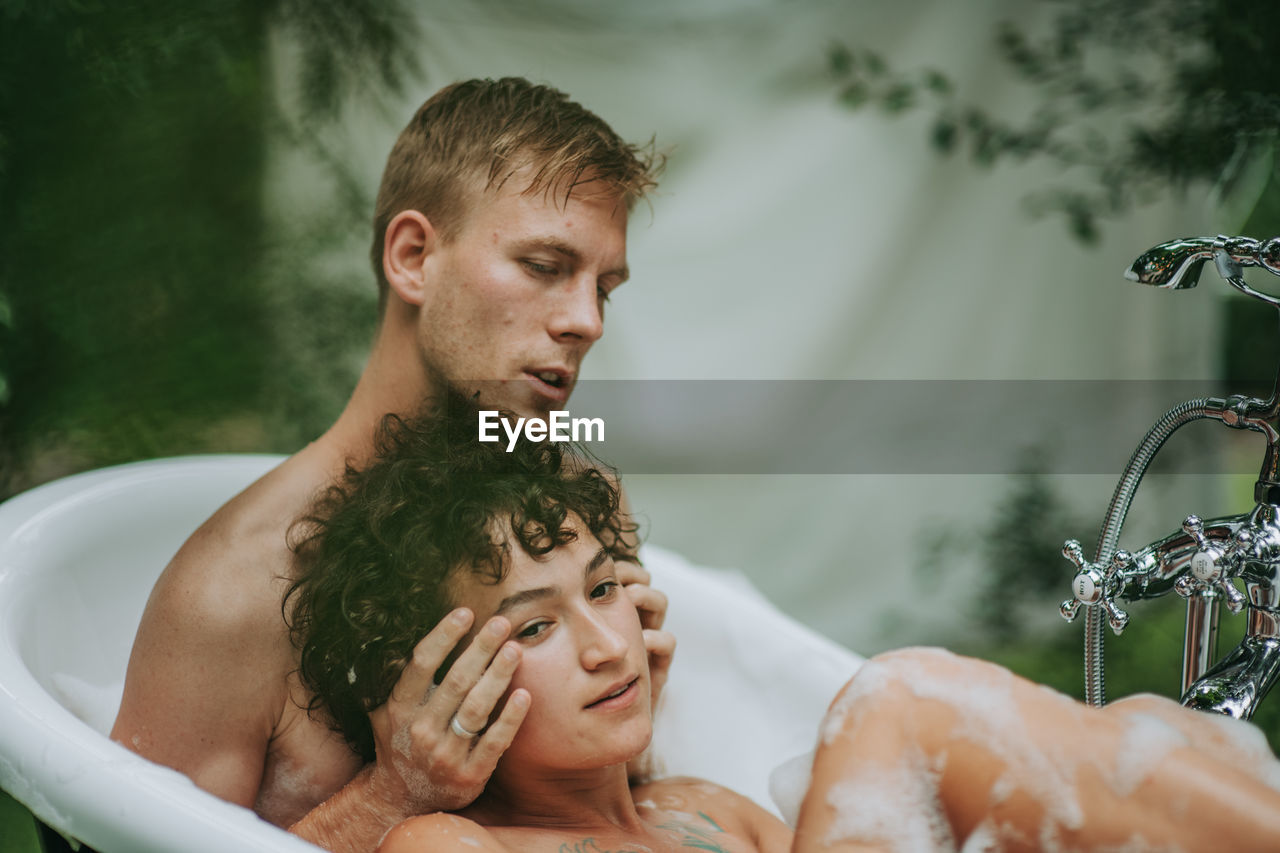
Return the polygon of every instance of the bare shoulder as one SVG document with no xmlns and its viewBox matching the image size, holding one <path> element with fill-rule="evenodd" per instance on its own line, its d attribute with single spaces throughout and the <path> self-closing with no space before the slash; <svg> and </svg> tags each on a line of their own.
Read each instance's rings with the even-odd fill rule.
<svg viewBox="0 0 1280 853">
<path fill-rule="evenodd" d="M 713 804 L 718 803 L 736 805 L 752 802 L 748 798 L 724 786 L 696 777 L 679 776 L 665 778 L 634 787 L 633 795 L 637 803 L 650 803 L 659 808 L 666 809 L 686 809 L 693 805 Z"/>
<path fill-rule="evenodd" d="M 148 604 L 145 620 L 172 612 L 180 615 L 187 629 L 203 633 L 281 627 L 281 596 L 293 571 L 293 553 L 289 546 L 288 532 L 328 482 L 327 471 L 310 464 L 300 453 L 273 469 L 222 506 L 190 536 L 161 575 Z"/>
<path fill-rule="evenodd" d="M 689 824 L 688 829 L 697 832 L 721 832 L 749 840 L 758 849 L 767 852 L 789 850 L 792 833 L 777 817 L 747 797 L 721 785 L 695 777 L 671 777 L 633 788 L 633 795 L 638 807 L 663 812 Z"/>
<path fill-rule="evenodd" d="M 225 798 L 248 805 L 256 794 L 268 743 L 276 731 L 289 696 L 288 674 L 293 668 L 293 650 L 280 606 L 293 560 L 285 534 L 295 519 L 306 511 L 318 490 L 326 485 L 326 472 L 298 454 L 273 469 L 222 507 L 189 538 L 162 573 L 147 602 L 130 657 L 120 709 L 111 736 L 149 758 L 185 772 L 201 786 Z"/>
<path fill-rule="evenodd" d="M 377 853 L 434 853 L 438 851 L 445 853 L 456 850 L 468 853 L 504 853 L 509 849 L 503 845 L 486 829 L 473 821 L 457 815 L 445 813 L 436 813 L 411 818 L 397 825 L 386 834 L 377 849 Z"/>
</svg>

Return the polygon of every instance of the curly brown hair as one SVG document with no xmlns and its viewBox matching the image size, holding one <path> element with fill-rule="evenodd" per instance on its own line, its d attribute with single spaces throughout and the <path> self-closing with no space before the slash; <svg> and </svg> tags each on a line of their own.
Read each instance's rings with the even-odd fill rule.
<svg viewBox="0 0 1280 853">
<path fill-rule="evenodd" d="M 291 530 L 291 544 L 298 556 L 298 572 L 284 597 L 285 618 L 300 656 L 299 675 L 312 694 L 308 712 L 327 711 L 333 726 L 366 761 L 374 759 L 374 742 L 368 714 L 387 699 L 415 645 L 451 610 L 447 582 L 453 572 L 466 569 L 495 584 L 507 574 L 512 540 L 531 556 L 540 557 L 576 538 L 569 516 L 574 515 L 615 559 L 635 561 L 635 525 L 622 511 L 614 473 L 567 444 L 519 442 L 509 453 L 502 444 L 477 441 L 477 409 L 456 399 L 430 414 L 407 420 L 388 414 L 377 436 L 375 459 L 361 470 L 348 467 L 343 481 L 329 489 Z"/>
</svg>

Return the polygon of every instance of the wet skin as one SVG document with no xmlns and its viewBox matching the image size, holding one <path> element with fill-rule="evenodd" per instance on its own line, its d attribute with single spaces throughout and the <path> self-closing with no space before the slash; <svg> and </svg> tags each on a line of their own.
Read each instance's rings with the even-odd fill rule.
<svg viewBox="0 0 1280 853">
<path fill-rule="evenodd" d="M 385 270 L 391 287 L 386 312 L 364 373 L 348 407 L 330 430 L 226 504 L 189 539 L 162 575 L 148 603 L 131 657 L 123 703 L 111 736 L 142 755 L 185 773 L 201 787 L 227 800 L 255 808 L 272 823 L 294 825 L 299 834 L 338 849 L 368 849 L 396 820 L 431 807 L 453 807 L 474 797 L 493 768 L 475 767 L 473 750 L 460 761 L 444 727 L 454 709 L 419 703 L 420 696 L 390 709 L 374 724 L 385 741 L 417 724 L 412 752 L 419 757 L 440 753 L 433 797 L 407 796 L 403 779 L 370 791 L 349 784 L 362 764 L 322 717 L 305 713 L 311 697 L 293 674 L 298 662 L 281 613 L 281 598 L 294 569 L 286 531 L 307 511 L 315 494 L 340 477 L 346 464 L 367 460 L 378 423 L 389 410 L 409 414 L 446 386 L 495 392 L 491 404 L 533 415 L 562 405 L 577 377 L 582 359 L 602 331 L 604 299 L 626 276 L 625 243 L 626 209 L 617 199 L 578 195 L 569 199 L 523 194 L 515 176 L 498 192 L 485 195 L 452 241 L 437 242 L 431 224 L 411 210 L 388 234 Z M 442 625 L 424 651 L 444 658 L 469 630 Z M 666 603 L 654 592 L 632 586 L 629 594 L 658 628 Z M 485 641 L 475 654 L 487 664 L 469 670 L 458 688 L 465 693 L 477 685 L 501 643 Z M 623 566 L 627 582 L 647 583 L 648 575 L 637 566 Z M 307 813 L 328 798 L 351 792 L 350 802 Z"/>
<path fill-rule="evenodd" d="M 477 392 L 484 403 L 542 417 L 551 409 L 564 409 L 588 350 L 602 336 L 605 306 L 610 294 L 627 279 L 626 244 L 627 208 L 593 183 L 582 186 L 567 200 L 542 193 L 524 194 L 511 188 L 521 185 L 517 176 L 502 191 L 486 196 L 487 204 L 474 206 L 461 233 L 444 240 L 419 213 L 407 212 L 393 221 L 388 238 L 408 241 L 390 256 L 397 265 L 388 280 L 408 303 L 419 305 L 417 340 L 426 372 L 436 382 L 450 385 L 467 396 Z"/>
<path fill-rule="evenodd" d="M 718 786 L 692 779 L 664 780 L 631 789 L 625 763 L 645 749 L 652 735 L 647 650 L 640 619 L 619 584 L 618 568 L 576 518 L 571 521 L 578 538 L 538 559 L 512 544 L 509 573 L 497 585 L 467 573 L 451 579 L 451 598 L 481 618 L 510 624 L 511 636 L 504 648 L 520 658 L 507 691 L 508 704 L 527 695 L 529 709 L 484 792 L 473 804 L 453 814 L 437 813 L 414 818 L 389 834 L 379 849 L 393 853 L 417 850 L 498 850 L 601 851 L 698 849 L 723 853 L 786 849 L 790 834 L 781 823 L 745 798 Z M 464 703 L 458 714 L 465 728 L 482 725 L 484 718 Z"/>
</svg>

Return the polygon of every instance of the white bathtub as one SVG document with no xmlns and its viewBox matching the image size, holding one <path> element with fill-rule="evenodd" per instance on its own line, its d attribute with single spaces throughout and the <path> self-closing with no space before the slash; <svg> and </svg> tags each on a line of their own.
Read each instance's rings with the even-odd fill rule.
<svg viewBox="0 0 1280 853">
<path fill-rule="evenodd" d="M 259 820 L 252 812 L 206 795 L 180 774 L 138 758 L 106 737 L 117 708 L 130 646 L 150 588 L 164 565 L 189 533 L 219 505 L 280 460 L 274 456 L 223 455 L 155 460 L 84 473 L 41 486 L 0 505 L 0 786 L 52 826 L 104 853 L 143 853 L 316 850 L 312 846 Z M 768 774 L 779 762 L 810 748 L 827 702 L 861 660 L 781 615 L 737 574 L 694 567 L 670 552 L 647 545 L 644 557 L 657 585 L 671 596 L 668 623 L 680 645 L 656 728 L 655 751 L 667 772 L 709 777 L 768 804 Z"/>
</svg>

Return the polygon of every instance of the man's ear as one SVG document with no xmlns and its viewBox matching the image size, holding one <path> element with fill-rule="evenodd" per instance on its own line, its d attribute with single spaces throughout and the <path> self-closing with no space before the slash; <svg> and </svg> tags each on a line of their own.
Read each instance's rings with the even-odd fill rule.
<svg viewBox="0 0 1280 853">
<path fill-rule="evenodd" d="M 406 210 L 397 214 L 388 224 L 384 239 L 383 270 L 389 286 L 404 302 L 414 305 L 422 305 L 425 298 L 425 262 L 428 255 L 436 247 L 437 236 L 434 228 L 425 215 L 415 210 Z"/>
</svg>

